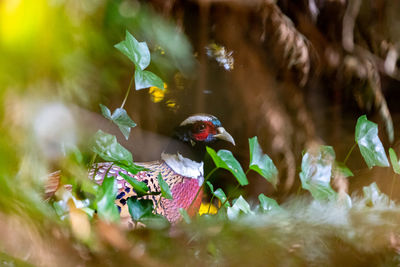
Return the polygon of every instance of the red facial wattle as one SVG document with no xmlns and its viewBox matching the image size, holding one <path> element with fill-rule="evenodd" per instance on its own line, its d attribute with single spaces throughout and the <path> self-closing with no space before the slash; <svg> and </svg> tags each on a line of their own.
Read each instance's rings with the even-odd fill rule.
<svg viewBox="0 0 400 267">
<path fill-rule="evenodd" d="M 205 121 L 207 122 L 203 122 L 200 124 L 194 125 L 193 131 L 192 132 L 192 136 L 194 140 L 199 141 L 205 141 L 211 135 L 215 135 L 217 131 L 216 130 L 214 125 L 209 121 Z"/>
</svg>

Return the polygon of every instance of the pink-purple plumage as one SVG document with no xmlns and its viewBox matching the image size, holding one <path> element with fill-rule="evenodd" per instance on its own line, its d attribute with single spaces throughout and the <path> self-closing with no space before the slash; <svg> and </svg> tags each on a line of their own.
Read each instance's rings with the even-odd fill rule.
<svg viewBox="0 0 400 267">
<path fill-rule="evenodd" d="M 97 164 L 90 170 L 89 175 L 97 184 L 102 184 L 105 176 L 111 176 L 116 177 L 118 189 L 116 204 L 119 208 L 122 222 L 129 225 L 131 222 L 130 216 L 126 202 L 129 197 L 137 196 L 132 187 L 119 173 L 123 173 L 139 181 L 145 182 L 149 188 L 151 192 L 160 192 L 160 189 L 157 178 L 158 174 L 160 173 L 169 186 L 173 197 L 172 201 L 158 195 L 144 196 L 143 198 L 152 200 L 155 208 L 155 213 L 165 216 L 171 223 L 177 222 L 180 218 L 180 214 L 179 209 L 182 208 L 188 211 L 189 215 L 194 215 L 200 207 L 202 195 L 201 190 L 194 202 L 193 201 L 201 187 L 198 180 L 180 175 L 173 171 L 163 160 L 146 163 L 135 163 L 147 169 L 146 171 L 141 171 L 134 175 L 119 167 L 106 162 Z"/>
</svg>

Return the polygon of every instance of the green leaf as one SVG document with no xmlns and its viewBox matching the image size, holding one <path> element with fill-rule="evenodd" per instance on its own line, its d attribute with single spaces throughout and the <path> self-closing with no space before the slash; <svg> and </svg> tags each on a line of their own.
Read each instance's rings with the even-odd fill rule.
<svg viewBox="0 0 400 267">
<path fill-rule="evenodd" d="M 135 72 L 135 89 L 138 90 L 151 87 L 154 86 L 161 89 L 164 89 L 164 84 L 162 80 L 162 79 L 152 72 L 138 69 L 136 69 Z"/>
<path fill-rule="evenodd" d="M 147 228 L 159 230 L 167 228 L 170 224 L 167 219 L 164 216 L 157 214 L 150 213 L 152 214 L 147 214 L 140 219 L 139 221 L 147 226 L 145 227 Z"/>
<path fill-rule="evenodd" d="M 131 163 L 130 165 L 126 165 L 118 163 L 114 164 L 120 167 L 134 175 L 135 174 L 136 174 L 141 171 L 146 171 L 149 170 L 141 166 L 135 165 L 137 164 Z"/>
<path fill-rule="evenodd" d="M 101 109 L 102 115 L 107 119 L 112 120 L 111 115 L 111 111 L 105 106 L 101 104 L 99 104 L 99 105 Z"/>
<path fill-rule="evenodd" d="M 265 178 L 268 181 L 276 188 L 278 180 L 278 171 L 270 157 L 268 155 L 264 154 L 258 142 L 257 136 L 249 139 L 250 155 L 250 161 L 249 168 L 255 171 Z"/>
<path fill-rule="evenodd" d="M 152 200 L 144 199 L 139 199 L 131 197 L 127 199 L 127 201 L 129 212 L 131 216 L 134 221 L 139 221 L 143 218 L 147 216 L 151 216 L 153 211 L 153 204 Z"/>
<path fill-rule="evenodd" d="M 231 172 L 237 180 L 239 184 L 243 186 L 248 184 L 248 181 L 246 176 L 240 164 L 234 157 L 230 151 L 226 150 L 219 150 L 217 154 L 212 148 L 208 147 L 206 147 L 208 153 L 211 157 L 218 168 L 222 168 L 227 170 Z"/>
<path fill-rule="evenodd" d="M 218 188 L 214 193 L 213 191 L 213 195 L 219 199 L 222 205 L 223 203 L 225 207 L 230 207 L 230 204 L 228 200 L 227 202 L 227 198 L 226 195 L 222 189 L 220 188 Z"/>
<path fill-rule="evenodd" d="M 260 194 L 258 197 L 258 198 L 260 202 L 260 207 L 263 213 L 273 210 L 280 210 L 281 208 L 277 202 L 273 199 L 269 198 L 263 194 Z"/>
<path fill-rule="evenodd" d="M 132 154 L 118 143 L 115 136 L 105 133 L 100 130 L 94 135 L 94 143 L 92 147 L 92 151 L 98 154 L 102 158 L 107 161 L 117 162 L 123 164 L 127 166 L 133 166 L 133 161 Z"/>
<path fill-rule="evenodd" d="M 354 174 L 352 172 L 344 163 L 335 161 L 334 167 L 334 171 L 335 176 L 340 176 L 345 178 L 347 177 L 354 176 Z"/>
<path fill-rule="evenodd" d="M 336 198 L 336 192 L 331 188 L 330 183 L 331 176 L 332 172 L 332 166 L 334 162 L 335 158 L 335 152 L 331 146 L 320 146 L 317 148 L 311 149 L 304 154 L 302 160 L 301 168 L 300 177 L 302 183 L 302 187 L 310 192 L 315 199 L 319 200 L 323 200 Z"/>
<path fill-rule="evenodd" d="M 214 188 L 212 184 L 208 181 L 206 183 L 210 189 L 211 192 L 214 193 Z"/>
<path fill-rule="evenodd" d="M 238 197 L 240 198 L 237 198 L 232 206 L 233 207 L 228 207 L 227 211 L 227 215 L 230 220 L 234 220 L 234 219 L 238 218 L 239 215 L 244 213 L 245 214 L 251 214 L 252 212 L 250 208 L 250 206 L 245 199 L 241 196 Z"/>
<path fill-rule="evenodd" d="M 110 110 L 105 106 L 101 104 L 100 103 L 101 110 L 104 117 L 110 120 L 117 125 L 123 134 L 126 139 L 127 140 L 128 140 L 131 129 L 131 128 L 136 126 L 135 122 L 130 118 L 126 111 L 122 108 L 118 108 L 114 111 L 112 115 L 111 114 Z"/>
<path fill-rule="evenodd" d="M 133 188 L 139 197 L 145 195 L 147 195 L 149 190 L 148 186 L 143 182 L 137 180 L 128 175 L 121 172 L 118 174 L 121 175 L 128 183 L 132 185 Z"/>
<path fill-rule="evenodd" d="M 146 43 L 145 42 L 141 42 L 139 43 L 127 30 L 126 32 L 126 36 L 124 41 L 122 41 L 114 46 L 116 48 L 129 58 L 134 64 L 142 70 L 144 70 L 150 63 L 150 52 Z"/>
<path fill-rule="evenodd" d="M 372 122 L 367 119 L 366 115 L 362 115 L 358 120 L 356 126 L 355 140 L 359 147 L 361 153 L 365 161 L 369 168 L 371 168 L 374 166 L 388 167 L 389 163 L 383 146 L 379 138 L 378 133 L 378 125 Z"/>
<path fill-rule="evenodd" d="M 191 223 L 191 219 L 186 210 L 182 208 L 179 208 L 179 211 L 185 222 L 185 223 L 189 224 Z"/>
<path fill-rule="evenodd" d="M 131 129 L 131 128 L 136 126 L 136 124 L 129 116 L 126 111 L 122 108 L 117 108 L 112 115 L 112 120 L 119 128 L 123 134 L 126 139 L 127 140 L 128 140 Z"/>
<path fill-rule="evenodd" d="M 158 182 L 160 187 L 162 196 L 167 199 L 173 199 L 173 197 L 169 187 L 167 183 L 163 178 L 160 172 L 157 177 Z"/>
<path fill-rule="evenodd" d="M 389 148 L 389 153 L 390 159 L 393 169 L 395 173 L 400 174 L 400 166 L 399 161 L 395 152 L 392 148 Z"/>
<path fill-rule="evenodd" d="M 104 220 L 114 222 L 118 222 L 120 218 L 119 212 L 115 203 L 116 196 L 118 191 L 117 186 L 117 182 L 114 177 L 105 177 L 102 184 L 98 191 L 97 197 L 96 198 L 96 202 L 97 212 L 100 218 Z"/>
<path fill-rule="evenodd" d="M 390 202 L 389 197 L 380 191 L 376 183 L 375 182 L 366 187 L 363 187 L 364 200 L 367 206 L 373 207 L 374 206 L 377 204 L 382 203 L 389 204 Z"/>
</svg>

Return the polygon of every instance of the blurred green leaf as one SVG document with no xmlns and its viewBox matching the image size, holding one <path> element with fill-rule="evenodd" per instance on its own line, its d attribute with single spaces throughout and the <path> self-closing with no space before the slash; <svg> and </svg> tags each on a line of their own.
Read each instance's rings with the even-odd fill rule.
<svg viewBox="0 0 400 267">
<path fill-rule="evenodd" d="M 218 198 L 221 202 L 222 205 L 223 203 L 225 207 L 230 207 L 230 204 L 228 200 L 227 202 L 227 198 L 226 195 L 222 189 L 220 188 L 217 189 L 217 190 L 213 192 L 213 195 Z"/>
<path fill-rule="evenodd" d="M 167 183 L 163 178 L 160 172 L 157 177 L 158 182 L 160 187 L 162 196 L 167 199 L 173 199 L 173 197 L 169 187 Z"/>
<path fill-rule="evenodd" d="M 222 189 L 220 188 L 214 191 L 214 188 L 212 184 L 208 181 L 206 183 L 210 189 L 211 193 L 220 200 L 221 204 L 224 204 L 225 207 L 229 207 L 230 205 L 229 201 L 227 201 L 227 199 L 226 195 Z"/>
<path fill-rule="evenodd" d="M 250 161 L 249 168 L 255 171 L 265 178 L 268 181 L 276 188 L 276 185 L 278 181 L 278 171 L 270 157 L 268 155 L 264 154 L 258 142 L 257 136 L 249 139 L 250 155 Z"/>
<path fill-rule="evenodd" d="M 110 109 L 109 109 L 105 106 L 101 104 L 99 104 L 99 105 L 101 109 L 102 115 L 107 119 L 112 120 L 111 116 L 111 112 Z"/>
<path fill-rule="evenodd" d="M 145 42 L 141 42 L 139 43 L 127 30 L 126 32 L 126 36 L 124 41 L 122 41 L 114 46 L 116 48 L 129 58 L 135 65 L 138 69 L 144 70 L 150 63 L 150 52 L 146 43 Z"/>
<path fill-rule="evenodd" d="M 120 218 L 119 212 L 115 203 L 116 196 L 118 191 L 117 186 L 117 182 L 114 177 L 105 177 L 103 182 L 98 191 L 96 200 L 97 212 L 100 218 L 104 220 L 114 222 L 118 222 Z"/>
<path fill-rule="evenodd" d="M 119 128 L 123 134 L 126 139 L 127 140 L 128 140 L 131 129 L 131 128 L 136 126 L 136 123 L 130 118 L 125 109 L 121 108 L 117 108 L 113 113 L 112 116 L 110 110 L 105 106 L 101 104 L 100 105 L 103 116 L 108 119 L 115 123 Z"/>
<path fill-rule="evenodd" d="M 400 174 L 400 166 L 399 161 L 395 152 L 393 149 L 394 148 L 389 148 L 389 153 L 390 159 L 393 169 L 395 173 Z"/>
<path fill-rule="evenodd" d="M 134 175 L 141 171 L 145 171 L 149 169 L 143 168 L 145 167 L 139 166 L 137 165 L 132 162 L 130 165 L 123 164 L 117 163 L 114 164 L 120 167 Z"/>
<path fill-rule="evenodd" d="M 133 165 L 133 161 L 132 154 L 122 146 L 118 143 L 116 137 L 110 134 L 105 133 L 100 130 L 94 135 L 94 144 L 92 147 L 92 151 L 98 154 L 102 158 L 107 161 L 118 162 L 123 164 L 129 166 Z"/>
<path fill-rule="evenodd" d="M 341 162 L 335 161 L 335 163 L 333 167 L 334 169 L 334 173 L 338 173 L 341 176 L 345 178 L 347 177 L 354 176 L 354 174 L 352 172 L 345 164 Z"/>
<path fill-rule="evenodd" d="M 36 265 L 31 265 L 31 264 L 20 259 L 15 258 L 1 251 L 0 252 L 0 266 L 5 267 L 33 267 Z"/>
<path fill-rule="evenodd" d="M 185 222 L 185 223 L 189 224 L 191 223 L 191 219 L 186 210 L 182 208 L 179 208 L 179 211 L 181 215 Z"/>
<path fill-rule="evenodd" d="M 212 184 L 208 181 L 206 183 L 208 186 L 212 194 L 214 192 L 214 188 Z"/>
<path fill-rule="evenodd" d="M 137 180 L 128 175 L 121 172 L 118 174 L 120 175 L 130 184 L 131 184 L 133 188 L 139 197 L 147 194 L 149 190 L 148 186 L 143 182 Z"/>
<path fill-rule="evenodd" d="M 246 176 L 240 164 L 234 157 L 230 151 L 226 150 L 219 150 L 217 154 L 212 148 L 208 147 L 206 148 L 208 153 L 212 158 L 215 164 L 218 168 L 222 168 L 227 170 L 231 172 L 237 180 L 239 184 L 243 186 L 248 184 L 248 181 Z"/>
<path fill-rule="evenodd" d="M 139 221 L 143 218 L 147 216 L 151 216 L 152 215 L 153 207 L 153 203 L 151 200 L 145 199 L 139 199 L 131 197 L 127 199 L 127 201 L 129 212 L 131 216 L 134 221 Z"/>
<path fill-rule="evenodd" d="M 389 163 L 383 146 L 379 138 L 378 133 L 378 125 L 372 122 L 367 119 L 366 115 L 362 115 L 364 116 L 359 117 L 356 126 L 355 139 L 360 149 L 362 155 L 369 168 L 376 166 L 388 167 Z"/>
<path fill-rule="evenodd" d="M 164 84 L 162 80 L 162 79 L 152 72 L 138 69 L 136 69 L 135 72 L 135 89 L 138 90 L 151 87 L 154 86 L 161 89 L 164 89 Z"/>
<path fill-rule="evenodd" d="M 370 186 L 363 187 L 364 200 L 367 206 L 373 207 L 374 206 L 377 204 L 382 203 L 389 204 L 390 202 L 389 197 L 381 192 L 376 183 L 375 182 L 369 185 Z"/>
<path fill-rule="evenodd" d="M 234 202 L 232 206 L 227 208 L 227 215 L 230 220 L 233 220 L 237 218 L 241 213 L 248 214 L 252 213 L 250 206 L 245 199 L 241 196 L 238 197 Z"/>
<path fill-rule="evenodd" d="M 260 202 L 260 207 L 263 213 L 273 210 L 280 210 L 281 208 L 277 202 L 275 202 L 277 201 L 268 197 L 263 194 L 260 194 L 258 197 L 258 198 Z"/>
<path fill-rule="evenodd" d="M 146 228 L 154 229 L 158 230 L 166 228 L 170 225 L 169 221 L 163 216 L 162 215 L 150 213 L 151 214 L 147 214 L 138 220 L 140 221 L 140 222 L 146 225 Z"/>
<path fill-rule="evenodd" d="M 324 200 L 331 199 L 336 197 L 336 192 L 331 188 L 330 183 L 331 176 L 332 172 L 332 166 L 335 159 L 335 152 L 331 146 L 320 146 L 317 148 L 311 149 L 304 154 L 302 160 L 301 168 L 300 177 L 302 183 L 302 187 L 310 192 L 315 199 L 320 200 Z"/>
</svg>

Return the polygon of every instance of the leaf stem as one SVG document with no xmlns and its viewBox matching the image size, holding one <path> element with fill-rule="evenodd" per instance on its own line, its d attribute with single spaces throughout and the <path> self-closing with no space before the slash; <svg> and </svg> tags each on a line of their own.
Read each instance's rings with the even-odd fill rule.
<svg viewBox="0 0 400 267">
<path fill-rule="evenodd" d="M 346 163 L 348 159 L 355 147 L 356 147 L 357 143 L 354 143 L 353 145 L 347 154 L 343 162 L 344 165 Z"/>
<path fill-rule="evenodd" d="M 209 178 L 218 168 L 219 167 L 215 167 L 212 171 L 211 170 L 205 178 L 203 182 L 203 185 L 207 183 L 206 182 Z M 190 209 L 197 198 L 199 194 L 202 189 L 203 186 L 201 186 L 197 192 L 194 199 L 192 201 L 188 209 Z"/>
<path fill-rule="evenodd" d="M 134 79 L 134 73 L 132 77 L 133 78 L 131 78 L 129 86 L 124 99 L 122 103 L 120 108 L 123 108 L 127 100 L 129 94 L 132 87 L 132 86 Z"/>
<path fill-rule="evenodd" d="M 224 206 L 226 202 L 230 199 L 231 196 L 228 196 L 224 202 L 222 203 L 220 208 Z M 232 192 L 236 192 L 240 185 L 241 184 L 237 184 L 237 185 Z"/>
<path fill-rule="evenodd" d="M 209 205 L 207 213 L 208 215 L 210 212 L 211 205 L 214 198 L 214 194 L 213 194 L 211 199 Z"/>
</svg>

